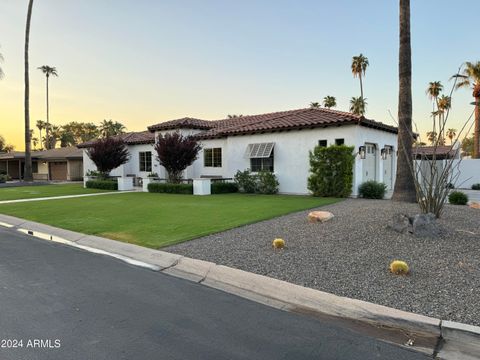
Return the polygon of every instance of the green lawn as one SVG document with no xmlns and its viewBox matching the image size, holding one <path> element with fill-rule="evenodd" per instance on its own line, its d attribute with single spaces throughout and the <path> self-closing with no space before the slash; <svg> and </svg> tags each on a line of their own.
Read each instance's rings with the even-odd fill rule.
<svg viewBox="0 0 480 360">
<path fill-rule="evenodd" d="M 84 194 L 100 192 L 105 192 L 104 190 L 90 189 L 85 189 L 82 184 L 61 184 L 55 185 L 20 186 L 22 187 L 10 187 L 0 188 L 0 201 L 11 200 L 35 198 L 59 196 Z"/>
<path fill-rule="evenodd" d="M 158 248 L 243 225 L 279 216 L 284 214 L 329 204 L 339 201 L 338 199 L 309 197 L 305 196 L 228 194 L 207 196 L 200 196 L 168 194 L 132 193 L 110 195 L 24 203 L 6 204 L 0 205 L 0 213 L 6 214 L 84 233 L 96 235 L 149 247 Z M 272 233 L 272 239 L 280 234 Z"/>
</svg>

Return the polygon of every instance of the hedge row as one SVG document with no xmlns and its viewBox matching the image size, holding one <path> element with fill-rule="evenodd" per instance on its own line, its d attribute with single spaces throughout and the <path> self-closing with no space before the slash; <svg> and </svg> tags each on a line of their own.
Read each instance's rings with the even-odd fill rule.
<svg viewBox="0 0 480 360">
<path fill-rule="evenodd" d="M 91 188 L 107 190 L 118 190 L 118 184 L 116 180 L 115 181 L 109 180 L 90 180 L 86 182 L 86 186 L 87 188 Z"/>
<path fill-rule="evenodd" d="M 213 194 L 234 193 L 238 192 L 238 185 L 235 183 L 231 183 L 215 182 L 211 184 L 211 193 Z"/>
<path fill-rule="evenodd" d="M 149 183 L 148 186 L 148 191 L 151 193 L 162 193 L 185 194 L 193 194 L 193 184 L 182 184 L 160 183 Z M 231 193 L 238 192 L 238 186 L 234 183 L 223 183 L 217 182 L 211 184 L 211 193 L 216 194 Z"/>
<path fill-rule="evenodd" d="M 193 185 L 191 184 L 182 184 L 160 183 L 151 183 L 149 184 L 148 185 L 148 191 L 151 193 L 164 193 L 185 194 L 193 194 Z"/>
</svg>

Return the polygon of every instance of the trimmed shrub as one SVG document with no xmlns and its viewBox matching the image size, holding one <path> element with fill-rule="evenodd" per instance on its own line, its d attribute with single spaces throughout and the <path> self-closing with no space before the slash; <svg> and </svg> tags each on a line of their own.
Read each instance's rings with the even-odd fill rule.
<svg viewBox="0 0 480 360">
<path fill-rule="evenodd" d="M 258 174 L 256 178 L 257 182 L 256 190 L 258 193 L 265 194 L 274 194 L 278 193 L 279 183 L 276 177 L 272 172 L 266 171 L 259 171 Z"/>
<path fill-rule="evenodd" d="M 239 191 L 247 193 L 255 193 L 256 191 L 257 186 L 256 181 L 256 175 L 252 174 L 250 170 L 248 169 L 247 169 L 242 172 L 242 171 L 238 170 L 234 177 L 234 182 L 238 185 Z"/>
<path fill-rule="evenodd" d="M 364 182 L 359 186 L 359 196 L 363 198 L 372 199 L 383 199 L 385 195 L 387 187 L 387 185 L 373 180 L 368 181 Z"/>
<path fill-rule="evenodd" d="M 90 180 L 86 182 L 86 186 L 87 188 L 91 188 L 107 190 L 118 190 L 118 184 L 116 180 Z"/>
<path fill-rule="evenodd" d="M 352 191 L 353 181 L 353 168 L 355 157 L 353 153 L 355 147 L 342 145 L 333 145 L 328 147 L 323 147 L 317 146 L 314 150 L 309 152 L 310 160 L 310 170 L 311 174 L 308 179 L 308 189 L 312 192 L 314 196 L 331 197 L 349 197 Z"/>
<path fill-rule="evenodd" d="M 448 197 L 450 204 L 459 205 L 466 205 L 468 202 L 468 196 L 464 193 L 460 191 L 454 191 L 450 193 Z"/>
<path fill-rule="evenodd" d="M 477 184 L 473 184 L 471 188 L 473 190 L 480 190 L 480 183 L 475 183 Z"/>
<path fill-rule="evenodd" d="M 392 261 L 389 267 L 390 272 L 391 272 L 398 275 L 407 275 L 409 272 L 409 267 L 407 263 L 403 261 L 399 260 L 396 260 Z"/>
<path fill-rule="evenodd" d="M 161 193 L 182 194 L 193 194 L 193 184 L 183 184 L 163 183 L 152 183 L 148 184 L 148 191 L 151 193 Z"/>
<path fill-rule="evenodd" d="M 274 194 L 278 193 L 279 182 L 278 181 L 276 175 L 271 172 L 267 171 L 261 171 L 255 174 L 250 171 L 250 169 L 247 169 L 243 171 L 238 170 L 234 177 L 235 183 L 237 184 L 239 191 L 247 193 Z"/>
<path fill-rule="evenodd" d="M 213 194 L 234 193 L 238 192 L 238 186 L 236 183 L 226 182 L 212 182 L 211 185 L 211 193 Z"/>
</svg>

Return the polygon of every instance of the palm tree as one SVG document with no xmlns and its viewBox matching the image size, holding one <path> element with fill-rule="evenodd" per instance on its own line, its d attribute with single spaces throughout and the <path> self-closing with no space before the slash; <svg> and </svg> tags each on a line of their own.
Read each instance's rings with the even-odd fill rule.
<svg viewBox="0 0 480 360">
<path fill-rule="evenodd" d="M 366 70 L 366 69 L 369 65 L 369 62 L 367 57 L 366 57 L 362 54 L 353 57 L 352 60 L 351 68 L 354 78 L 358 76 L 360 81 L 361 97 L 363 100 L 364 98 L 363 90 L 362 75 L 365 76 Z"/>
<path fill-rule="evenodd" d="M 47 65 L 43 65 L 43 66 L 37 68 L 40 70 L 45 74 L 46 78 L 46 125 L 47 123 L 46 130 L 46 139 L 47 149 L 49 149 L 49 143 L 50 145 L 49 136 L 49 84 L 49 77 L 52 76 L 59 76 L 55 67 L 51 67 Z"/>
<path fill-rule="evenodd" d="M 24 177 L 24 181 L 33 181 L 32 170 L 31 152 L 30 129 L 30 119 L 29 96 L 29 57 L 28 59 L 29 51 L 29 43 L 30 31 L 31 17 L 33 4 L 33 0 L 29 0 L 28 7 L 27 15 L 25 36 L 24 59 L 24 79 L 25 85 L 24 102 L 25 124 L 25 154 Z"/>
<path fill-rule="evenodd" d="M 427 132 L 427 140 L 433 145 L 434 145 L 437 139 L 437 133 L 433 131 L 429 131 L 431 132 Z"/>
<path fill-rule="evenodd" d="M 336 107 L 336 98 L 333 96 L 326 96 L 325 98 L 324 96 L 323 103 L 324 107 L 328 108 L 329 109 L 333 107 Z"/>
<path fill-rule="evenodd" d="M 367 103 L 365 98 L 360 97 L 352 97 L 350 101 L 350 111 L 354 114 L 363 116 L 364 115 L 366 111 L 366 107 Z"/>
<path fill-rule="evenodd" d="M 399 201 L 412 202 L 416 202 L 416 193 L 412 170 L 413 168 L 412 145 L 414 141 L 412 127 L 412 96 L 411 73 L 412 64 L 411 57 L 410 15 L 410 0 L 399 0 L 399 26 L 400 30 L 399 43 L 399 91 L 398 114 L 398 124 L 399 122 L 397 146 L 398 152 L 396 180 L 392 200 Z"/>
<path fill-rule="evenodd" d="M 442 95 L 437 99 L 437 103 L 439 119 L 439 129 L 441 137 L 442 138 L 444 138 L 446 121 L 446 112 L 447 114 L 451 107 L 451 97 L 446 95 Z"/>
<path fill-rule="evenodd" d="M 457 134 L 457 130 L 453 128 L 449 128 L 451 129 L 448 129 L 446 135 L 447 133 L 447 136 L 450 140 L 451 141 L 451 145 L 453 145 L 453 140 L 456 136 Z"/>
<path fill-rule="evenodd" d="M 38 127 L 39 133 L 40 143 L 41 149 L 43 149 L 42 138 L 42 130 L 45 129 L 46 129 L 46 123 L 42 120 L 37 120 L 36 125 L 37 129 Z"/>
<path fill-rule="evenodd" d="M 475 104 L 475 119 L 474 136 L 474 140 L 473 153 L 472 158 L 480 158 L 480 61 L 475 62 L 477 63 L 466 62 L 465 67 L 462 74 L 453 75 L 461 79 L 459 83 L 456 86 L 457 89 L 466 87 L 474 89 L 472 94 L 475 99 L 474 106 Z"/>
<path fill-rule="evenodd" d="M 317 109 L 321 107 L 320 103 L 318 102 L 311 102 L 310 104 L 310 108 L 314 108 Z"/>
<path fill-rule="evenodd" d="M 124 133 L 126 129 L 126 127 L 122 124 L 116 121 L 115 122 L 111 120 L 103 120 L 99 127 L 99 130 L 101 134 L 105 139 L 107 137 L 119 135 Z"/>
<path fill-rule="evenodd" d="M 227 117 L 229 119 L 240 118 L 244 116 L 242 114 L 236 115 L 238 114 L 228 114 Z"/>
<path fill-rule="evenodd" d="M 429 86 L 427 88 L 426 93 L 428 97 L 432 100 L 432 104 L 433 126 L 433 131 L 436 131 L 436 116 L 441 114 L 437 112 L 438 108 L 438 98 L 443 89 L 443 86 L 440 81 L 432 81 L 434 82 L 429 82 Z"/>
</svg>

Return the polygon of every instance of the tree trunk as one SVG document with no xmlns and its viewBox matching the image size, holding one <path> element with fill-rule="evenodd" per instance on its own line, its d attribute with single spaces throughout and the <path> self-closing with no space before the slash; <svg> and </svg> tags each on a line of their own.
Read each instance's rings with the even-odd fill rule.
<svg viewBox="0 0 480 360">
<path fill-rule="evenodd" d="M 475 120 L 474 137 L 473 154 L 472 158 L 476 159 L 480 158 L 480 97 L 477 96 L 475 99 Z"/>
<path fill-rule="evenodd" d="M 416 193 L 412 170 L 413 163 L 412 154 L 413 135 L 412 128 L 412 101 L 411 78 L 411 51 L 410 28 L 410 0 L 400 0 L 400 36 L 399 59 L 399 94 L 398 117 L 399 126 L 398 133 L 398 151 L 396 180 L 392 200 L 410 202 L 416 202 Z"/>
<path fill-rule="evenodd" d="M 46 142 L 47 146 L 46 150 L 50 149 L 49 132 L 49 76 L 50 75 L 46 74 Z"/>
<path fill-rule="evenodd" d="M 32 170 L 30 131 L 29 91 L 29 61 L 28 57 L 29 53 L 29 40 L 31 17 L 32 10 L 33 4 L 33 0 L 29 0 L 27 16 L 25 38 L 24 63 L 25 67 L 24 74 L 25 87 L 24 102 L 25 124 L 25 154 L 24 177 L 24 181 L 33 181 Z"/>
<path fill-rule="evenodd" d="M 362 74 L 360 71 L 359 77 L 360 83 L 361 92 L 361 96 L 362 102 L 364 98 L 363 93 L 363 87 L 362 78 Z"/>
</svg>

